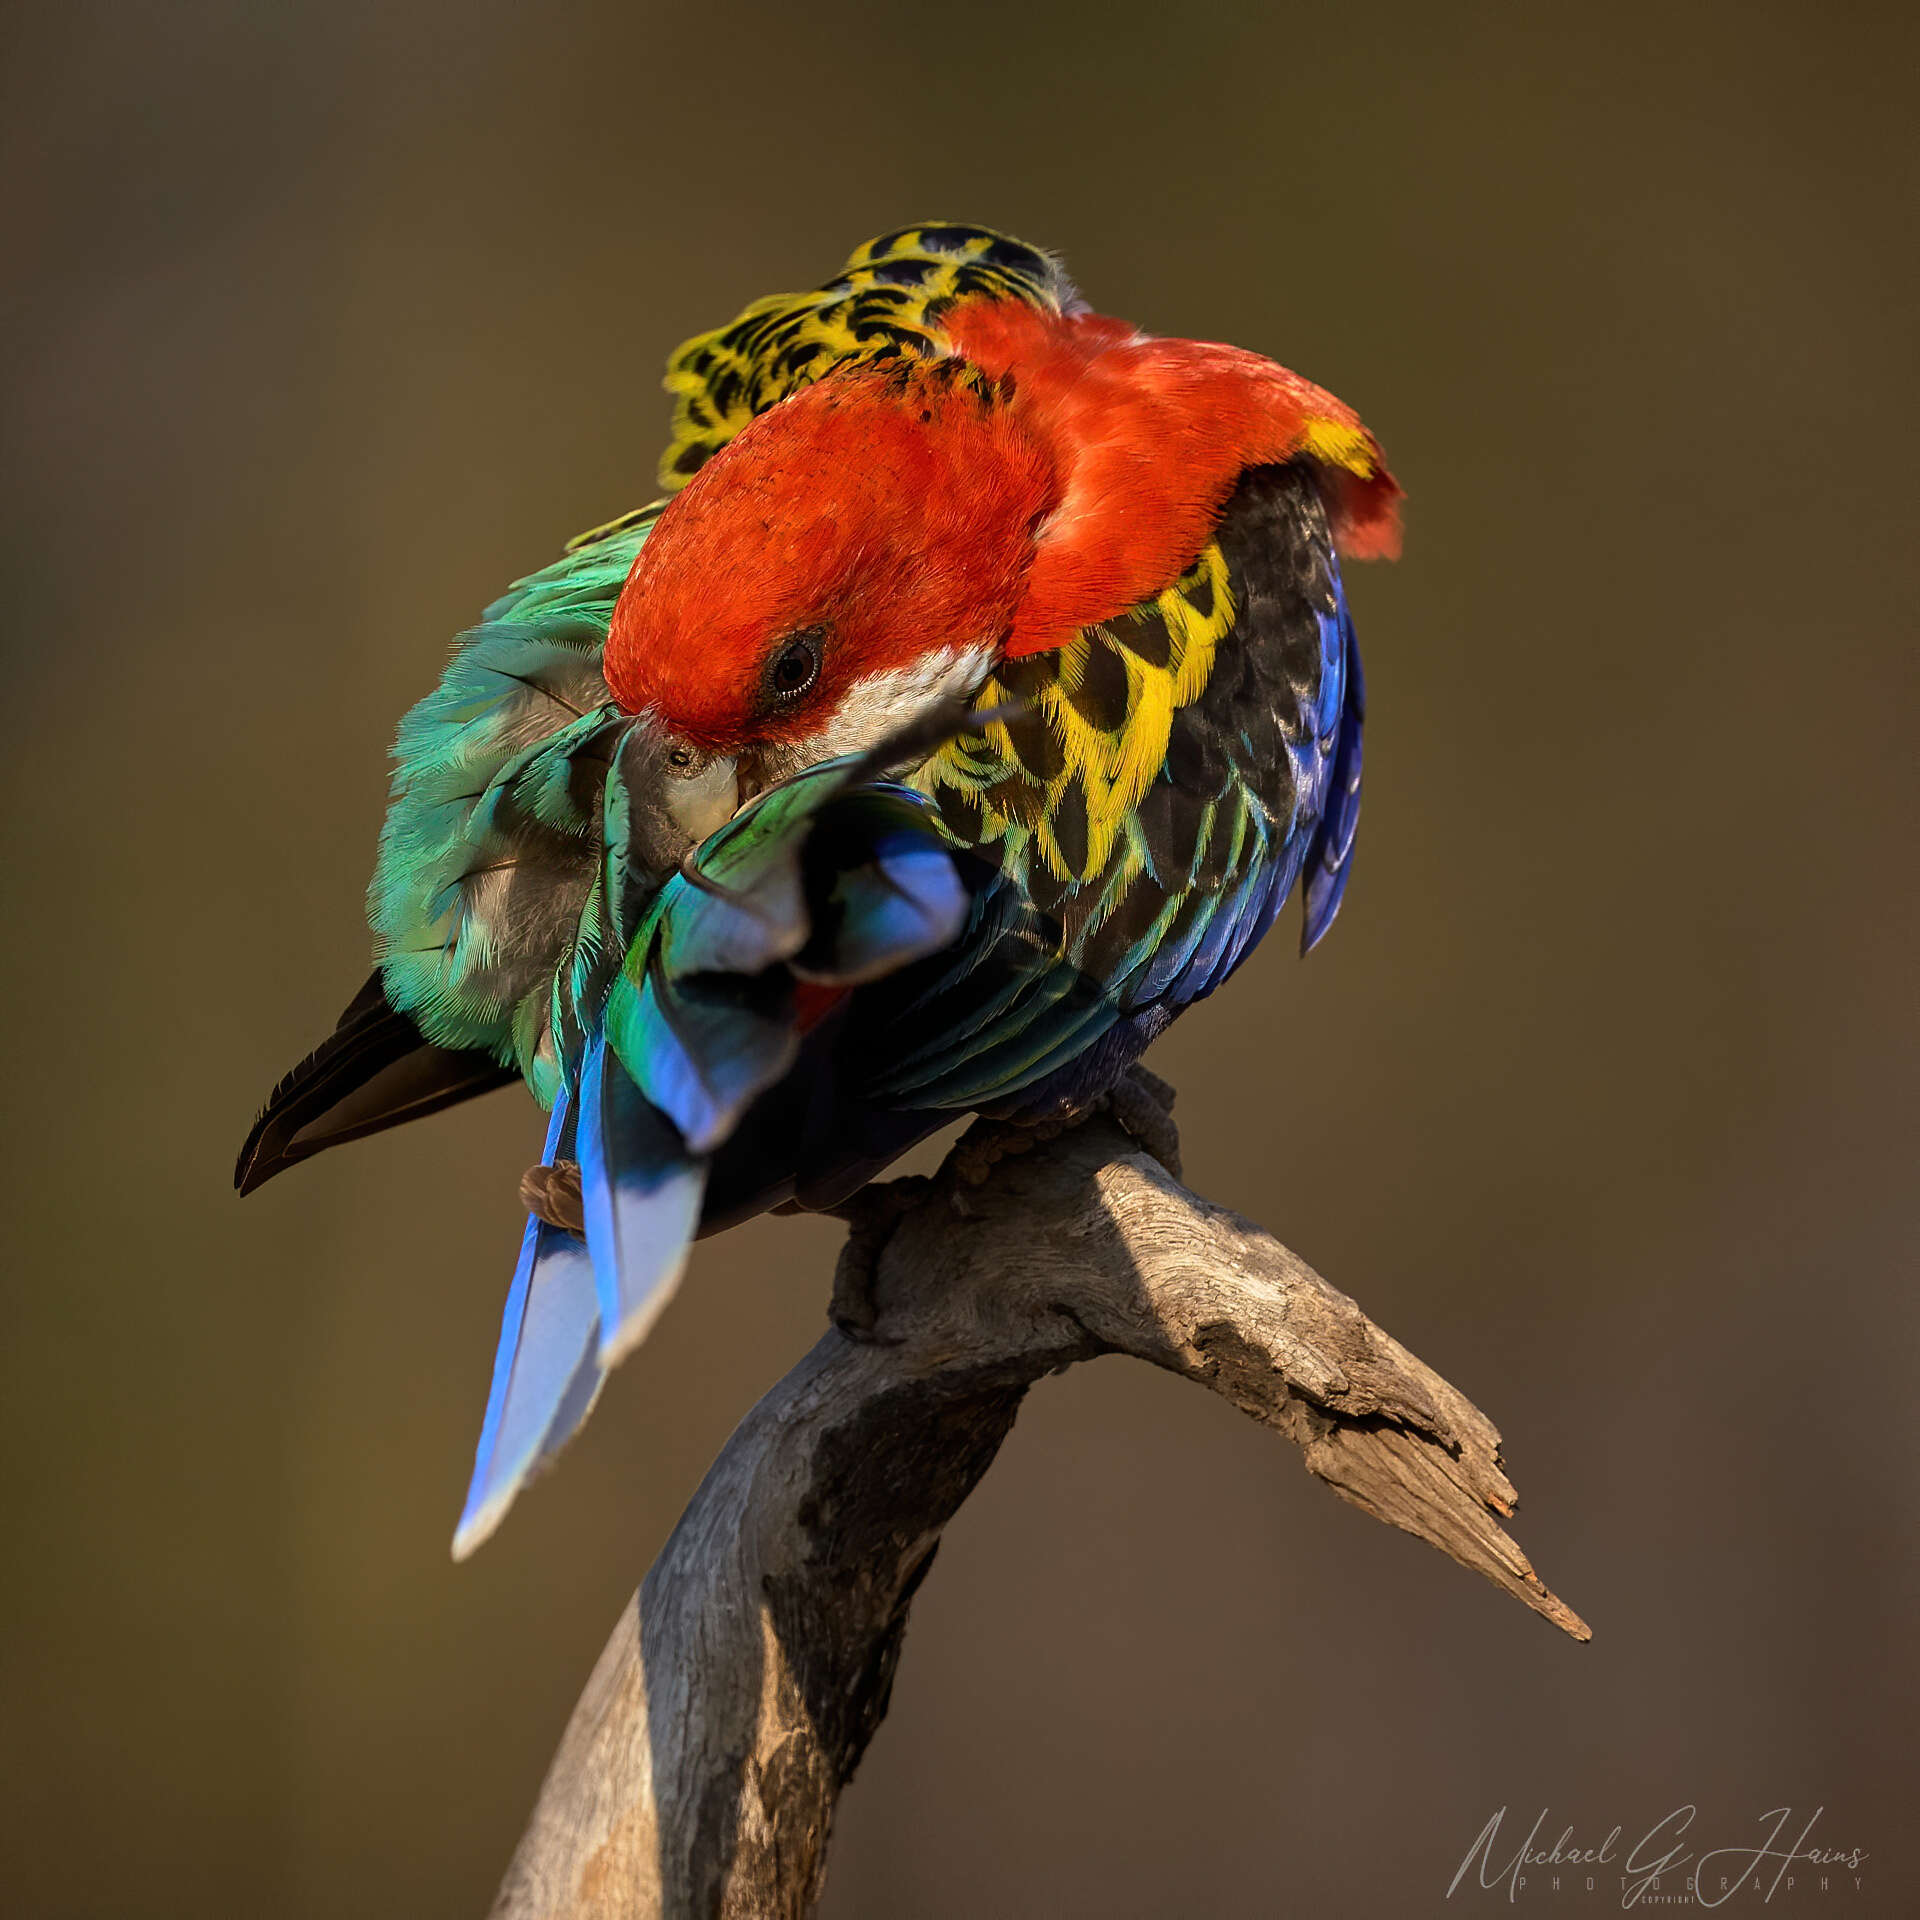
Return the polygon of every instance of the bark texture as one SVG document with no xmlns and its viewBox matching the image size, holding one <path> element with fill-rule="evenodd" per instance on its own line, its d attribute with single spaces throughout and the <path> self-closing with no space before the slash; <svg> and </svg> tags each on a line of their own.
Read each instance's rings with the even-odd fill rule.
<svg viewBox="0 0 1920 1920">
<path fill-rule="evenodd" d="M 567 1729 L 495 1906 L 496 1920 L 799 1920 L 819 1898 L 835 1802 L 885 1711 L 910 1604 L 946 1524 L 990 1465 L 1029 1386 L 1042 1375 L 1106 1352 L 1125 1352 L 1207 1385 L 1299 1448 L 1309 1470 L 1360 1508 L 1437 1546 L 1579 1640 L 1589 1629 L 1545 1587 L 1499 1523 L 1516 1501 L 1488 1418 L 1264 1230 L 1193 1195 L 1104 1120 L 1003 1164 L 977 1189 L 935 1184 L 898 1221 L 873 1274 L 869 1339 L 830 1332 L 756 1406 L 728 1442 L 614 1631 Z"/>
</svg>

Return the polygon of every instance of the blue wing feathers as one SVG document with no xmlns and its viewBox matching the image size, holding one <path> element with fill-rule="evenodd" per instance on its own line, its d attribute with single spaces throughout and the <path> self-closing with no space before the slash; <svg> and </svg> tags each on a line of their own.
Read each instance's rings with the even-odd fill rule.
<svg viewBox="0 0 1920 1920">
<path fill-rule="evenodd" d="M 1302 953 L 1310 952 L 1326 934 L 1339 910 L 1350 876 L 1361 807 L 1365 684 L 1357 641 L 1342 590 L 1339 594 L 1339 629 L 1343 640 L 1344 690 L 1338 736 L 1328 777 L 1325 808 L 1307 855 L 1303 893 Z"/>
<path fill-rule="evenodd" d="M 731 1133 L 745 1107 L 792 1066 L 800 1045 L 789 993 L 779 981 L 739 981 L 702 975 L 681 981 L 651 968 L 639 983 L 623 973 L 609 995 L 605 1027 L 610 1046 L 647 1099 L 675 1123 L 692 1153 L 710 1152 Z"/>
<path fill-rule="evenodd" d="M 826 935 L 796 956 L 793 970 L 802 978 L 828 984 L 854 985 L 884 975 L 951 942 L 966 921 L 971 902 L 947 849 L 928 835 L 895 830 L 874 846 L 872 860 L 846 869 L 831 890 Z"/>
</svg>

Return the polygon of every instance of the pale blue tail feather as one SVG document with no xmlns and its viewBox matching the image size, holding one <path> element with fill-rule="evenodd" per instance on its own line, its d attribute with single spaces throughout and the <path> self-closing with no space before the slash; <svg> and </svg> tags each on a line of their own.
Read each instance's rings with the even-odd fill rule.
<svg viewBox="0 0 1920 1920">
<path fill-rule="evenodd" d="M 490 1393 L 468 1496 L 453 1541 L 453 1558 L 465 1559 L 495 1530 L 526 1479 L 565 1442 L 587 1417 L 606 1373 L 599 1361 L 600 1310 L 591 1259 L 583 1240 L 530 1216 L 506 1304 Z M 567 1131 L 568 1103 L 564 1094 L 556 1103 L 546 1145 L 549 1162 L 557 1155 Z"/>
<path fill-rule="evenodd" d="M 586 1240 L 596 1284 L 600 1318 L 599 1365 L 609 1370 L 644 1338 L 678 1286 L 699 1223 L 705 1184 L 705 1163 L 689 1155 L 676 1128 L 642 1094 L 600 1033 L 586 1047 L 582 1068 L 577 1142 Z"/>
</svg>

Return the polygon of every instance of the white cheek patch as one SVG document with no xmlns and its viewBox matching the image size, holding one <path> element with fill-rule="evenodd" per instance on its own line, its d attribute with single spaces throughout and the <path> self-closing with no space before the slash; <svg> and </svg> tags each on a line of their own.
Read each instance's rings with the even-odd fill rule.
<svg viewBox="0 0 1920 1920">
<path fill-rule="evenodd" d="M 908 666 L 873 674 L 856 681 L 824 728 L 808 742 L 813 761 L 864 750 L 915 719 L 942 700 L 972 692 L 986 676 L 994 657 L 994 648 L 983 640 L 933 651 Z"/>
</svg>

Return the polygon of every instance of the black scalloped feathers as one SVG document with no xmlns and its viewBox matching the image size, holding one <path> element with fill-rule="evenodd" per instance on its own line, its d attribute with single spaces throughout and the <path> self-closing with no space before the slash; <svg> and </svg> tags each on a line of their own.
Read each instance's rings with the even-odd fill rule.
<svg viewBox="0 0 1920 1920">
<path fill-rule="evenodd" d="M 1234 621 L 1216 649 L 1212 672 L 1196 700 L 1175 714 L 1164 766 L 1141 800 L 1136 817 L 1152 870 L 1140 904 L 1128 897 L 1115 904 L 1086 944 L 1081 963 L 1096 972 L 1115 968 L 1153 923 L 1144 901 L 1190 890 L 1207 897 L 1239 882 L 1230 860 L 1239 810 L 1251 810 L 1279 844 L 1304 826 L 1290 745 L 1304 744 L 1318 717 L 1323 668 L 1321 615 L 1333 608 L 1331 532 L 1317 480 L 1303 463 L 1249 470 L 1230 499 L 1215 534 L 1225 560 Z M 1114 643 L 1149 658 L 1166 633 L 1157 611 L 1144 620 L 1119 620 L 1108 630 Z M 1212 612 L 1212 585 L 1202 573 L 1182 588 L 1197 610 Z M 1103 876 L 1095 875 L 1084 890 L 1097 897 Z"/>
<path fill-rule="evenodd" d="M 953 222 L 897 229 L 857 249 L 836 277 L 815 290 L 757 300 L 729 324 L 685 342 L 669 359 L 666 384 L 676 397 L 671 443 L 660 467 L 662 486 L 680 487 L 755 415 L 849 362 L 896 357 L 908 363 L 941 363 L 946 350 L 941 318 L 957 301 L 981 296 L 1018 301 L 1055 311 L 1077 311 L 1082 303 L 1060 265 L 1042 250 L 994 231 Z"/>
<path fill-rule="evenodd" d="M 849 1023 L 841 1066 L 849 1084 L 886 1090 L 903 1104 L 1023 1105 L 1098 1091 L 1178 1011 L 1219 984 L 1280 911 L 1313 840 L 1338 711 L 1338 655 L 1326 651 L 1325 621 L 1337 612 L 1330 527 L 1314 473 L 1303 464 L 1261 468 L 1244 475 L 1215 532 L 1232 609 L 1205 684 L 1173 717 L 1164 761 L 1101 862 L 1093 868 L 1086 790 L 1058 727 L 1041 724 L 1057 692 L 1075 716 L 1109 738 L 1127 724 L 1127 654 L 1170 661 L 1174 653 L 1159 602 L 1085 637 L 1085 645 L 1012 663 L 999 674 L 1004 692 L 1027 706 L 997 753 L 983 740 L 965 742 L 968 779 L 934 787 L 948 829 L 997 861 L 1002 848 L 975 838 L 1012 822 L 1037 834 L 992 883 L 964 945 L 872 990 L 863 1019 Z M 1182 579 L 1180 597 L 1217 612 L 1205 570 Z M 885 1041 L 862 1060 L 856 1027 Z"/>
</svg>

